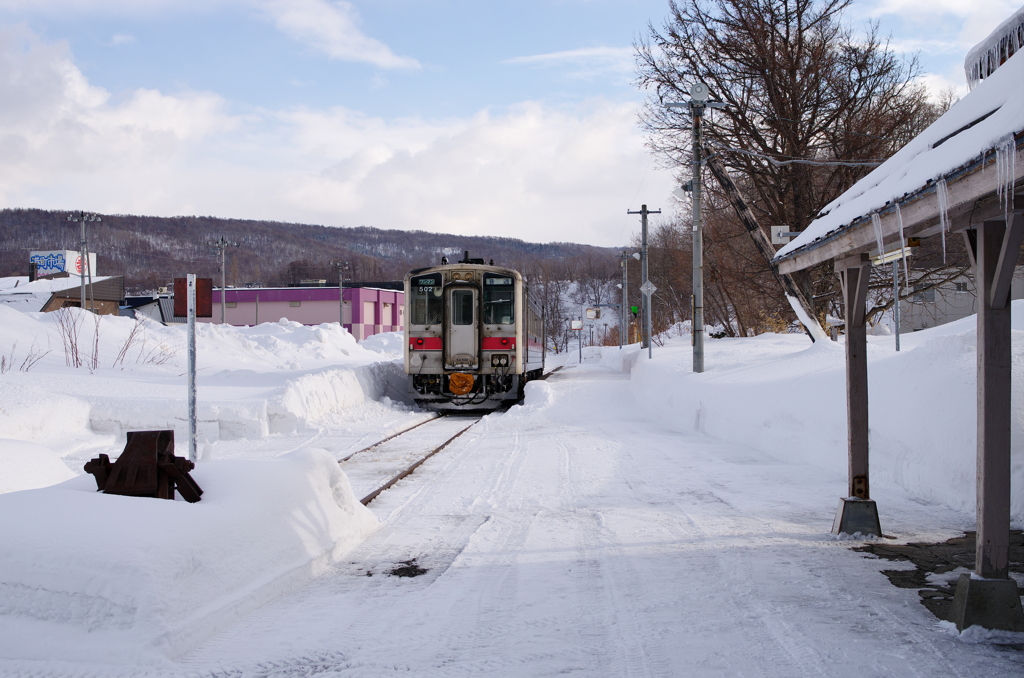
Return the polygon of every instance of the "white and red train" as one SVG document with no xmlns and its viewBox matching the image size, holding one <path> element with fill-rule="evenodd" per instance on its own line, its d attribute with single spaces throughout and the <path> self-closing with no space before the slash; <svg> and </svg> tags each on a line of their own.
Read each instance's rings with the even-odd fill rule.
<svg viewBox="0 0 1024 678">
<path fill-rule="evenodd" d="M 412 397 L 422 405 L 437 410 L 492 409 L 520 400 L 525 382 L 542 376 L 545 356 L 543 321 L 540 305 L 530 296 L 527 282 L 516 270 L 485 264 L 483 259 L 470 259 L 467 251 L 462 261 L 450 264 L 443 258 L 441 266 L 412 270 L 405 278 L 406 311 L 404 364 Z"/>
</svg>

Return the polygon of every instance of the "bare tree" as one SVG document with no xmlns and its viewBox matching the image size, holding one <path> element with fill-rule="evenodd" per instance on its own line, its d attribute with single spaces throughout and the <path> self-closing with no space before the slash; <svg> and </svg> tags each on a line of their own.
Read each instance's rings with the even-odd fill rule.
<svg viewBox="0 0 1024 678">
<path fill-rule="evenodd" d="M 803 230 L 826 205 L 933 121 L 951 102 L 930 103 L 921 84 L 916 59 L 900 59 L 878 35 L 878 24 L 869 24 L 863 34 L 856 34 L 841 19 L 851 0 L 669 0 L 670 14 L 661 30 L 650 25 L 648 37 L 637 42 L 638 85 L 650 93 L 641 116 L 650 147 L 671 165 L 689 167 L 691 117 L 685 110 L 665 108 L 664 102 L 687 101 L 690 84 L 707 83 L 713 97 L 729 106 L 705 118 L 704 138 L 748 197 L 759 220 L 763 225 L 785 224 L 793 231 Z M 708 268 L 719 271 L 722 289 L 708 291 L 711 313 L 731 313 L 741 334 L 752 329 L 756 319 L 742 316 L 744 305 L 780 313 L 786 306 L 778 283 L 760 274 L 769 268 L 742 233 L 726 199 L 711 187 L 709 194 Z M 824 265 L 797 279 L 809 298 L 832 291 L 835 276 Z"/>
</svg>

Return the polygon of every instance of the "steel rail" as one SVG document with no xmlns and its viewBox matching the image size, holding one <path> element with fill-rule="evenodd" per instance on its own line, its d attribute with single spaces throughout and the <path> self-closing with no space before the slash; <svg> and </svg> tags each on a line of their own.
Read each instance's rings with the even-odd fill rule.
<svg viewBox="0 0 1024 678">
<path fill-rule="evenodd" d="M 373 449 L 384 443 L 389 441 L 432 421 L 434 421 L 444 416 L 444 413 L 440 413 L 436 416 L 425 420 L 407 428 L 401 430 L 387 437 L 376 442 L 369 446 L 354 452 L 338 460 L 338 463 L 341 464 L 349 460 L 356 455 Z"/>
<path fill-rule="evenodd" d="M 412 473 L 417 468 L 427 460 L 442 450 L 468 430 L 483 418 L 479 417 L 453 435 L 440 445 L 436 447 L 428 453 L 393 477 L 383 485 L 359 501 L 366 506 L 382 493 Z M 436 419 L 427 420 L 432 422 Z"/>
</svg>

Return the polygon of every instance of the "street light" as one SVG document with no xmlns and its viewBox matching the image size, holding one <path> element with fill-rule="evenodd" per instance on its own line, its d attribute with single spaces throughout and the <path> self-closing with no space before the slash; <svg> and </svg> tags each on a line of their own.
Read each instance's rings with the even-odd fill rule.
<svg viewBox="0 0 1024 678">
<path fill-rule="evenodd" d="M 725 108 L 725 104 L 721 102 L 708 101 L 709 89 L 705 83 L 696 83 L 690 87 L 690 102 L 664 104 L 668 108 L 688 108 L 692 117 L 692 138 L 693 144 L 692 179 L 681 189 L 692 192 L 693 228 L 693 300 L 692 305 L 693 371 L 699 373 L 704 371 L 703 276 L 701 194 L 701 149 L 702 145 L 701 132 L 701 122 L 705 108 Z M 675 196 L 680 197 L 679 192 L 674 192 Z"/>
<path fill-rule="evenodd" d="M 85 278 L 88 273 L 90 291 L 92 291 L 91 268 L 89 264 L 88 247 L 86 236 L 86 222 L 102 222 L 101 217 L 94 213 L 88 213 L 84 211 L 80 211 L 76 213 L 74 212 L 67 214 L 67 221 L 72 222 L 80 222 L 81 226 L 81 256 L 80 260 L 81 264 L 81 270 L 79 271 L 80 279 L 81 309 L 87 310 L 86 299 L 86 289 Z"/>
<path fill-rule="evenodd" d="M 227 241 L 222 235 L 218 241 L 210 241 L 208 244 L 215 249 L 215 253 L 219 253 L 222 282 L 221 289 L 221 318 L 220 323 L 225 325 L 226 291 L 225 254 L 227 247 L 238 248 L 238 243 Z"/>
</svg>

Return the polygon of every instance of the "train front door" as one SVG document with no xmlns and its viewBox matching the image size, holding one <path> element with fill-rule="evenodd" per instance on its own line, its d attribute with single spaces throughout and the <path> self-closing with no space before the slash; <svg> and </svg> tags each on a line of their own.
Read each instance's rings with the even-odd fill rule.
<svg viewBox="0 0 1024 678">
<path fill-rule="evenodd" d="M 476 318 L 477 302 L 477 290 L 470 288 L 448 290 L 448 339 L 445 343 L 446 354 L 445 360 L 447 367 L 455 369 L 477 367 L 478 361 L 477 355 L 479 343 Z"/>
</svg>

